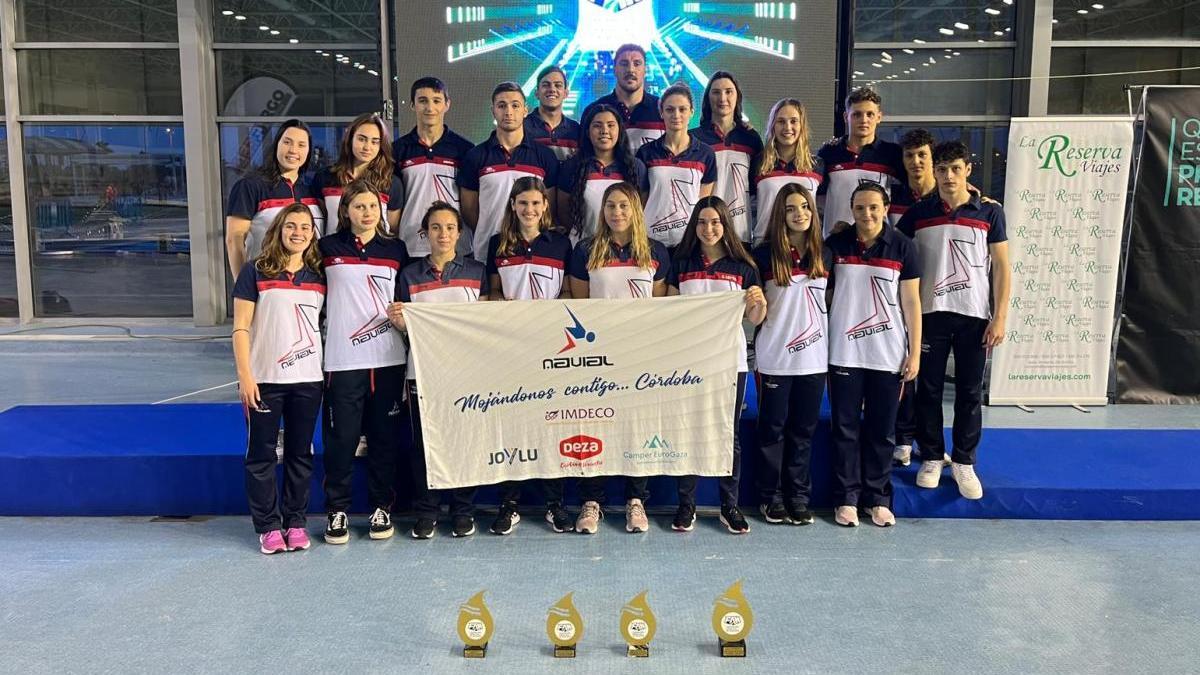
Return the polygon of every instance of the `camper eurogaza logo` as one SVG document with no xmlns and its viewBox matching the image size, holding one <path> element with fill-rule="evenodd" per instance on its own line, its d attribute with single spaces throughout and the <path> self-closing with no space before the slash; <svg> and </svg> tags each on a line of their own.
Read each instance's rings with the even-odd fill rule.
<svg viewBox="0 0 1200 675">
<path fill-rule="evenodd" d="M 588 330 L 570 308 L 563 306 L 570 318 L 570 324 L 563 327 L 565 343 L 561 349 L 557 352 L 555 357 L 543 359 L 542 364 L 542 370 L 580 368 L 609 367 L 614 365 L 609 360 L 607 355 L 582 355 L 560 356 L 566 352 L 574 350 L 583 343 L 594 343 L 597 338 L 595 333 Z"/>
</svg>

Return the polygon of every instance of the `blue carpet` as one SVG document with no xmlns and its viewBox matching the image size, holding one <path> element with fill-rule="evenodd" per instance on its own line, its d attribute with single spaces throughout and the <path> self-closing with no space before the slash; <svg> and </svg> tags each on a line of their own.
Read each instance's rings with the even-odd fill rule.
<svg viewBox="0 0 1200 675">
<path fill-rule="evenodd" d="M 241 514 L 246 510 L 241 471 L 246 432 L 238 404 L 170 405 L 18 406 L 0 414 L 0 516 Z M 972 503 L 959 498 L 948 471 L 939 490 L 921 490 L 914 486 L 916 466 L 894 471 L 895 511 L 901 517 L 920 517 L 1148 520 L 1200 519 L 1200 463 L 1193 461 L 1200 430 L 987 429 L 977 467 L 985 486 L 985 498 Z M 813 463 L 814 507 L 831 507 L 827 411 L 815 439 Z M 752 414 L 742 423 L 743 447 L 742 503 L 750 508 L 755 504 L 754 476 L 758 458 Z M 674 479 L 652 479 L 650 506 L 674 503 Z M 701 505 L 717 505 L 716 479 L 703 479 L 697 497 Z M 360 466 L 355 479 L 356 509 L 365 510 L 365 474 Z M 313 479 L 312 511 L 322 511 L 320 460 Z M 495 504 L 495 487 L 481 488 L 478 503 Z M 612 501 L 620 502 L 621 486 L 615 479 L 608 490 Z M 535 505 L 541 497 L 529 488 L 524 501 Z M 399 484 L 400 506 L 406 502 L 407 487 Z M 315 452 L 322 454 L 318 435 Z M 571 485 L 567 500 L 574 502 Z"/>
</svg>

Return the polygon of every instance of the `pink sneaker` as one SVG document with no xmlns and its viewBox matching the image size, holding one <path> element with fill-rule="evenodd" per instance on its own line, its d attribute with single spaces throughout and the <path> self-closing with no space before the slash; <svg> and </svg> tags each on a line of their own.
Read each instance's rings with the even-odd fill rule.
<svg viewBox="0 0 1200 675">
<path fill-rule="evenodd" d="M 283 534 L 280 530 L 273 530 L 273 531 L 260 535 L 260 551 L 264 554 L 269 555 L 281 552 L 284 552 L 288 550 Z"/>
<path fill-rule="evenodd" d="M 289 528 L 284 533 L 288 551 L 298 551 L 310 549 L 310 541 L 305 528 Z"/>
</svg>

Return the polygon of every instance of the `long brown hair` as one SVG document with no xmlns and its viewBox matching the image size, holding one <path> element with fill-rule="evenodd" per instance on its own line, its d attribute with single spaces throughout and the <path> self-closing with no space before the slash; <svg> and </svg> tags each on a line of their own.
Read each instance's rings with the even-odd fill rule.
<svg viewBox="0 0 1200 675">
<path fill-rule="evenodd" d="M 675 259 L 686 260 L 699 252 L 701 246 L 697 233 L 699 215 L 703 209 L 710 208 L 716 211 L 723 228 L 721 243 L 727 256 L 745 262 L 756 269 L 756 265 L 737 235 L 733 227 L 727 204 L 719 196 L 712 195 L 699 199 L 695 205 L 683 233 L 681 241 L 675 252 Z"/>
<path fill-rule="evenodd" d="M 631 238 L 630 250 L 632 262 L 641 269 L 649 269 L 652 261 L 651 246 L 640 197 L 636 188 L 626 182 L 617 182 L 606 188 L 601 201 L 602 206 L 613 193 L 620 192 L 628 198 L 632 207 L 630 222 Z M 593 240 L 587 266 L 589 270 L 599 269 L 607 265 L 612 258 L 612 233 L 604 216 L 602 207 L 599 225 Z"/>
<path fill-rule="evenodd" d="M 284 271 L 291 256 L 282 242 L 282 229 L 288 217 L 294 214 L 304 214 L 313 227 L 311 240 L 302 255 L 304 267 L 315 273 L 321 273 L 321 258 L 317 245 L 318 234 L 312 212 L 306 204 L 292 202 L 278 212 L 266 231 L 260 253 L 254 262 L 256 269 L 265 277 L 277 277 Z"/>
<path fill-rule="evenodd" d="M 338 232 L 352 228 L 349 216 L 349 206 L 355 198 L 362 194 L 371 194 L 379 201 L 381 193 L 373 184 L 364 179 L 359 179 L 352 182 L 344 188 L 338 210 Z M 376 226 L 376 236 L 390 237 L 386 215 L 381 202 L 380 204 L 380 216 Z"/>
<path fill-rule="evenodd" d="M 369 181 L 379 192 L 386 192 L 390 190 L 394 165 L 390 137 L 390 129 L 377 113 L 365 113 L 355 118 L 345 131 L 340 142 L 338 158 L 332 169 L 333 175 L 340 185 L 346 186 L 355 180 L 353 171 L 355 159 L 353 152 L 353 139 L 358 127 L 370 123 L 376 125 L 380 134 L 379 154 L 366 166 L 360 179 Z"/>
<path fill-rule="evenodd" d="M 499 230 L 499 243 L 496 254 L 503 256 L 511 255 L 521 237 L 519 219 L 515 213 L 514 202 L 520 194 L 529 191 L 534 191 L 539 193 L 546 205 L 538 225 L 539 233 L 553 228 L 548 190 L 540 177 L 534 176 L 524 176 L 515 180 L 505 207 L 505 211 Z"/>
<path fill-rule="evenodd" d="M 801 184 L 792 182 L 784 185 L 776 197 L 771 213 L 766 235 L 766 240 L 770 247 L 771 271 L 777 286 L 787 286 L 791 285 L 792 267 L 791 247 L 786 219 L 786 210 L 788 198 L 793 195 L 800 195 L 807 201 L 811 215 L 810 223 L 801 255 L 809 260 L 808 278 L 821 278 L 828 275 L 822 255 L 822 228 L 815 198 L 809 190 Z"/>
<path fill-rule="evenodd" d="M 782 109 L 788 107 L 795 107 L 799 114 L 798 137 L 794 147 L 795 153 L 793 162 L 797 170 L 801 172 L 807 172 L 813 170 L 814 162 L 811 151 L 806 109 L 800 101 L 794 98 L 784 98 L 775 103 L 769 113 L 765 140 L 757 172 L 760 176 L 773 171 L 779 157 L 776 145 L 775 124 L 777 117 Z"/>
</svg>

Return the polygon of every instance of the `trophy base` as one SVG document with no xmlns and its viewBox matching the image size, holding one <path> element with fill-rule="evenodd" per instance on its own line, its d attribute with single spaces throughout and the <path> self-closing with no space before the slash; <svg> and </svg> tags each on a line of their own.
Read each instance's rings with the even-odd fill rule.
<svg viewBox="0 0 1200 675">
<path fill-rule="evenodd" d="M 746 644 L 744 640 L 730 641 L 726 641 L 719 638 L 720 654 L 723 657 L 746 657 Z"/>
<path fill-rule="evenodd" d="M 649 657 L 650 653 L 649 649 L 649 645 L 627 645 L 627 657 L 635 657 L 642 658 Z"/>
<path fill-rule="evenodd" d="M 576 645 L 560 646 L 555 645 L 553 652 L 553 656 L 556 658 L 576 658 Z"/>
<path fill-rule="evenodd" d="M 479 646 L 465 645 L 463 649 L 463 656 L 466 658 L 485 658 L 487 650 L 487 643 L 483 644 L 485 645 Z"/>
</svg>

